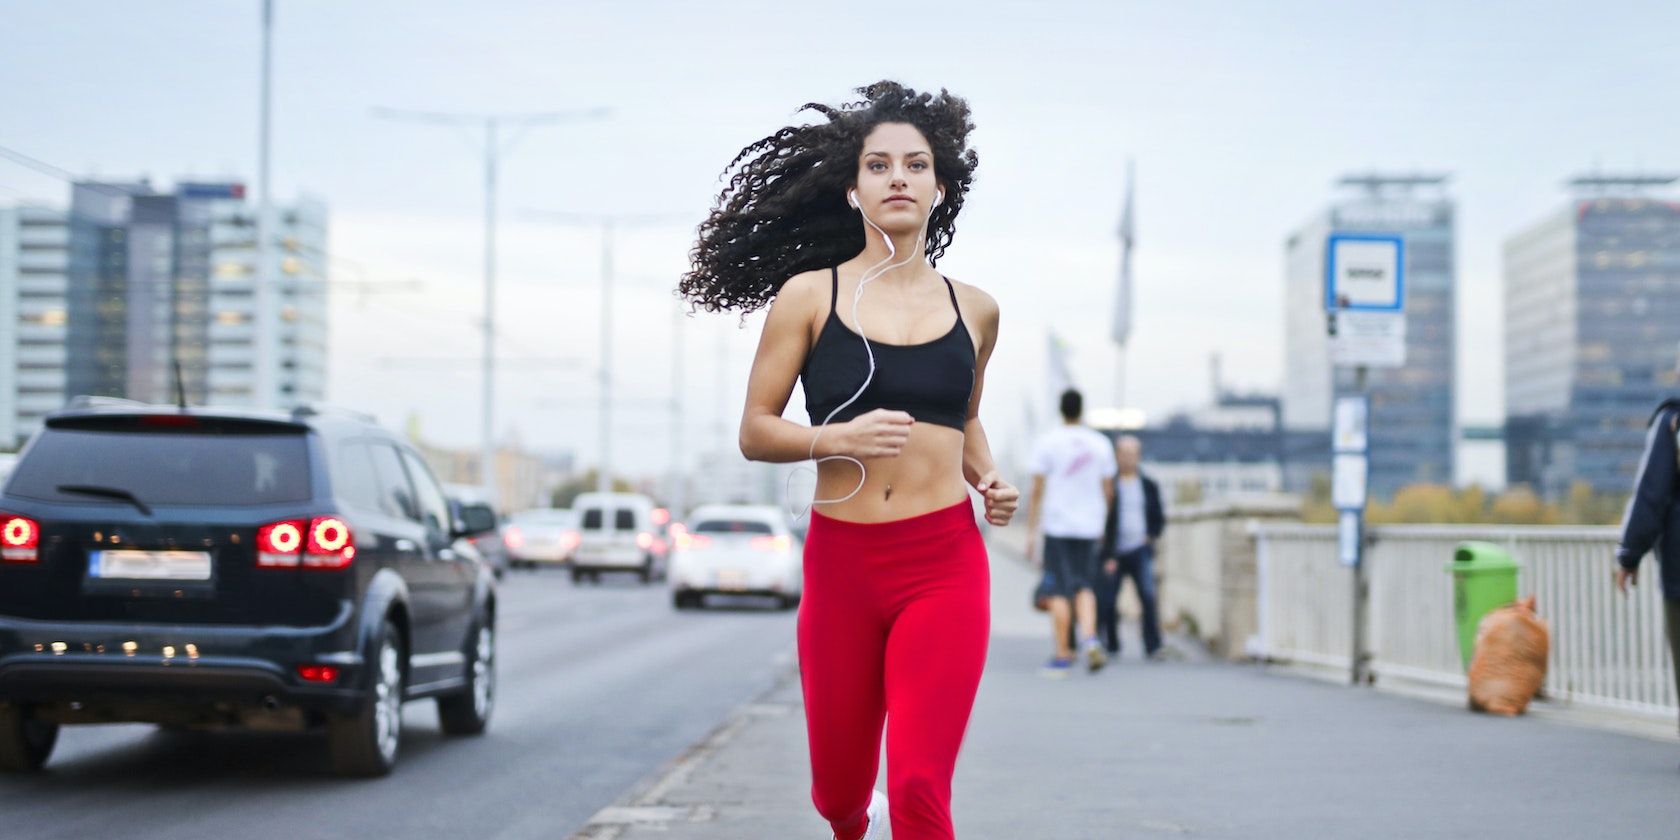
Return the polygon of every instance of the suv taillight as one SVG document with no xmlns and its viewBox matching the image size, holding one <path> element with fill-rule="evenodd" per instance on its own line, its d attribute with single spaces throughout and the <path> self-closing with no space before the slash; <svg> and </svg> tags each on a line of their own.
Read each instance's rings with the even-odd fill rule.
<svg viewBox="0 0 1680 840">
<path fill-rule="evenodd" d="M 356 552 L 350 526 L 338 517 L 322 516 L 307 520 L 282 520 L 262 526 L 257 530 L 257 563 L 259 567 L 277 568 L 302 567 L 316 569 L 342 569 L 350 565 Z"/>
<path fill-rule="evenodd" d="M 24 517 L 0 512 L 0 561 L 8 563 L 37 563 L 39 558 L 38 552 L 40 529 L 37 521 Z"/>
</svg>

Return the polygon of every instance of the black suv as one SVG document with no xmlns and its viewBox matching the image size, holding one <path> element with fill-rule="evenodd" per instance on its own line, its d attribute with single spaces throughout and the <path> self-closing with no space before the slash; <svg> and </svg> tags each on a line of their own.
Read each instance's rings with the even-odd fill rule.
<svg viewBox="0 0 1680 840">
<path fill-rule="evenodd" d="M 363 417 L 304 408 L 289 414 L 108 403 L 70 408 L 50 416 L 24 449 L 0 496 L 0 769 L 33 770 L 44 764 L 64 723 L 139 721 L 180 728 L 236 726 L 327 730 L 334 769 L 349 776 L 389 773 L 398 749 L 403 701 L 436 697 L 443 731 L 452 734 L 482 733 L 494 702 L 496 592 L 494 582 L 432 474 L 409 445 Z"/>
</svg>

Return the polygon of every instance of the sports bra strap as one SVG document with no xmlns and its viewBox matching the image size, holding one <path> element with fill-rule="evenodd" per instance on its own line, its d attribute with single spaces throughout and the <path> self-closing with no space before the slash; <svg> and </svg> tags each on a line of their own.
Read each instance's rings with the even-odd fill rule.
<svg viewBox="0 0 1680 840">
<path fill-rule="evenodd" d="M 838 287 L 839 283 L 838 272 L 838 265 L 831 266 L 831 303 L 830 314 L 837 316 Z M 941 274 L 941 279 L 945 282 L 953 307 L 960 323 L 962 319 L 962 313 L 956 297 L 953 283 Z"/>
<path fill-rule="evenodd" d="M 947 286 L 955 312 L 960 323 L 962 319 L 961 311 L 958 305 L 956 296 L 954 290 L 954 286 L 949 279 L 941 275 Z"/>
</svg>

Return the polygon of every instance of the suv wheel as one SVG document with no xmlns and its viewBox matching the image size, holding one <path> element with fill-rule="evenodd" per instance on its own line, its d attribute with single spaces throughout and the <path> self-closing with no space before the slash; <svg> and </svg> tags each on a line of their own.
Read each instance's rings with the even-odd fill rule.
<svg viewBox="0 0 1680 840">
<path fill-rule="evenodd" d="M 393 767 L 400 742 L 403 693 L 403 654 L 397 629 L 388 618 L 384 623 L 375 647 L 377 651 L 370 695 L 361 710 L 351 715 L 329 719 L 329 745 L 335 771 L 344 776 L 381 776 L 389 773 Z"/>
<path fill-rule="evenodd" d="M 437 701 L 441 728 L 448 735 L 474 735 L 484 733 L 495 701 L 495 639 L 493 626 L 485 621 L 476 631 L 469 655 L 468 685 L 466 690 L 458 694 L 440 697 Z"/>
<path fill-rule="evenodd" d="M 654 577 L 654 560 L 653 555 L 649 554 L 645 556 L 642 566 L 636 571 L 640 582 L 644 584 L 649 583 Z"/>
<path fill-rule="evenodd" d="M 15 772 L 28 772 L 38 770 L 45 764 L 55 745 L 59 731 L 59 724 L 35 718 L 30 709 L 14 704 L 0 704 L 0 770 Z"/>
</svg>

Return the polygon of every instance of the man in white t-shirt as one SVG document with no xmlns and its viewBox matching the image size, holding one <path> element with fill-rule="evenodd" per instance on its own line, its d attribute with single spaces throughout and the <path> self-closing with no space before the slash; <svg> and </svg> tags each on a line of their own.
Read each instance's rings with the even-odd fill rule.
<svg viewBox="0 0 1680 840">
<path fill-rule="evenodd" d="M 1049 588 L 1055 655 L 1044 668 L 1047 676 L 1062 677 L 1072 670 L 1076 656 L 1069 643 L 1070 621 L 1077 624 L 1081 648 L 1091 672 L 1102 669 L 1107 657 L 1096 635 L 1096 599 L 1094 593 L 1100 544 L 1118 467 L 1108 438 L 1082 424 L 1083 396 L 1071 388 L 1061 395 L 1060 409 L 1064 424 L 1040 437 L 1033 450 L 1030 467 L 1033 478 L 1028 513 L 1028 559 L 1034 559 L 1042 523 L 1043 565 Z"/>
</svg>

